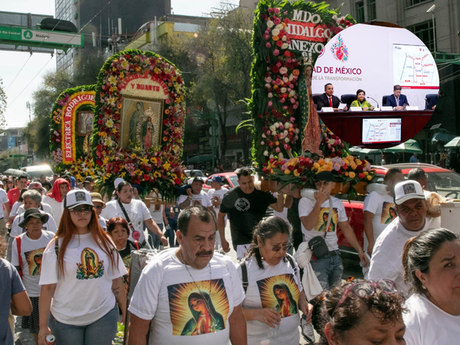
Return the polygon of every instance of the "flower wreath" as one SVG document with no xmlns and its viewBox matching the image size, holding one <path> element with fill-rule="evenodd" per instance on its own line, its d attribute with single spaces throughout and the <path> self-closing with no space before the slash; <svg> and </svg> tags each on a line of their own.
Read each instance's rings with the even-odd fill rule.
<svg viewBox="0 0 460 345">
<path fill-rule="evenodd" d="M 53 106 L 50 118 L 50 151 L 55 164 L 55 171 L 59 173 L 65 170 L 69 170 L 74 174 L 80 176 L 79 180 L 83 180 L 86 175 L 96 176 L 95 170 L 81 169 L 86 167 L 78 162 L 91 160 L 91 135 L 87 136 L 77 136 L 75 132 L 76 122 L 76 115 L 78 111 L 87 111 L 94 112 L 95 107 L 93 102 L 87 101 L 72 110 L 72 131 L 73 135 L 72 146 L 72 151 L 75 157 L 71 159 L 72 163 L 67 163 L 63 162 L 63 152 L 62 148 L 63 142 L 62 124 L 64 115 L 63 113 L 71 100 L 81 95 L 85 95 L 95 91 L 97 85 L 84 85 L 64 90 L 58 97 Z"/>
<path fill-rule="evenodd" d="M 180 185 L 185 178 L 184 169 L 181 164 L 182 148 L 182 139 L 185 110 L 185 88 L 180 72 L 172 63 L 157 54 L 138 50 L 126 50 L 114 55 L 108 59 L 102 68 L 97 81 L 95 120 L 93 139 L 93 158 L 96 166 L 103 171 L 101 178 L 103 192 L 111 193 L 114 188 L 113 182 L 118 176 L 133 184 L 140 184 L 147 193 L 156 188 L 166 200 L 173 198 L 175 186 Z M 121 148 L 121 126 L 123 102 L 122 88 L 132 75 L 144 75 L 159 81 L 166 86 L 167 96 L 163 101 L 162 125 L 163 130 L 160 134 L 161 142 L 160 147 L 152 147 L 146 150 L 140 147 Z"/>
<path fill-rule="evenodd" d="M 254 140 L 253 160 L 260 168 L 272 158 L 282 159 L 291 154 L 295 156 L 300 149 L 299 140 L 301 131 L 299 101 L 299 79 L 301 75 L 302 52 L 289 49 L 290 39 L 288 34 L 287 27 L 295 11 L 306 11 L 314 15 L 319 15 L 321 19 L 318 25 L 325 25 L 330 31 L 330 39 L 345 28 L 356 23 L 350 16 L 341 17 L 338 10 L 331 10 L 327 4 L 321 3 L 306 2 L 302 0 L 293 1 L 261 0 L 255 12 L 253 42 L 254 60 L 251 72 L 252 78 L 252 96 L 250 104 L 250 108 L 254 122 L 253 136 Z M 319 52 L 312 52 L 313 66 L 319 54 Z M 324 37 L 324 44 L 329 40 Z M 306 42 L 310 44 L 316 42 Z"/>
</svg>

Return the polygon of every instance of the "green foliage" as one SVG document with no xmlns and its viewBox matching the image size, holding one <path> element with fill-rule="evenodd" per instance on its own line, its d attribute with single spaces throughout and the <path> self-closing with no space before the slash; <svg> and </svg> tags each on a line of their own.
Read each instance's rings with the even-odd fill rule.
<svg viewBox="0 0 460 345">
<path fill-rule="evenodd" d="M 0 130 L 4 129 L 6 126 L 7 125 L 6 122 L 4 115 L 5 112 L 7 107 L 7 97 L 4 89 L 3 82 L 2 78 L 0 78 Z"/>
</svg>

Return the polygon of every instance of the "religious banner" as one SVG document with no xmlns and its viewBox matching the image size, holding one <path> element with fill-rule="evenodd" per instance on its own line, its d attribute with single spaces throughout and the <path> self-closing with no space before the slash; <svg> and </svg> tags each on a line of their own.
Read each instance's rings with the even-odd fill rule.
<svg viewBox="0 0 460 345">
<path fill-rule="evenodd" d="M 166 199 L 174 197 L 174 187 L 180 185 L 185 177 L 181 159 L 182 153 L 182 142 L 185 108 L 185 89 L 181 74 L 172 63 L 157 54 L 136 50 L 127 50 L 114 55 L 107 60 L 99 74 L 96 95 L 95 128 L 93 135 L 93 156 L 95 165 L 105 172 L 101 175 L 104 192 L 110 193 L 113 189 L 113 182 L 118 176 L 131 183 L 141 185 L 147 193 L 156 188 Z"/>
<path fill-rule="evenodd" d="M 51 134 L 50 143 L 50 149 L 55 165 L 55 170 L 58 172 L 65 170 L 72 170 L 80 181 L 87 175 L 95 175 L 94 169 L 87 169 L 87 171 L 82 171 L 74 166 L 80 161 L 86 161 L 91 155 L 92 137 L 94 116 L 95 96 L 95 85 L 86 85 L 64 90 L 58 98 L 52 109 L 50 125 Z"/>
</svg>

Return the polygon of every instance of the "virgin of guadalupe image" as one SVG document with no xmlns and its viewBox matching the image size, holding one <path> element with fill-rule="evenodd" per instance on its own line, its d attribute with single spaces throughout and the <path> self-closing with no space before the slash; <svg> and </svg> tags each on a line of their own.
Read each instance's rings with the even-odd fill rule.
<svg viewBox="0 0 460 345">
<path fill-rule="evenodd" d="M 188 305 L 193 316 L 185 325 L 181 334 L 183 336 L 197 335 L 216 332 L 225 329 L 225 324 L 222 315 L 216 311 L 208 293 L 204 292 L 199 293 L 193 292 L 188 298 Z"/>
<path fill-rule="evenodd" d="M 278 283 L 273 286 L 273 293 L 277 301 L 277 304 L 275 308 L 280 314 L 281 317 L 286 317 L 291 316 L 297 313 L 297 304 L 292 296 L 289 288 L 286 284 L 282 283 Z"/>
<path fill-rule="evenodd" d="M 104 272 L 103 260 L 99 261 L 97 254 L 91 249 L 85 248 L 81 255 L 82 263 L 77 263 L 77 279 L 85 279 L 98 278 L 102 276 Z"/>
<path fill-rule="evenodd" d="M 322 216 L 323 218 L 323 224 L 319 227 L 318 231 L 321 232 L 326 231 L 326 228 L 328 220 L 329 214 L 328 212 L 324 212 Z M 328 232 L 334 232 L 335 230 L 335 224 L 332 216 Z"/>
<path fill-rule="evenodd" d="M 385 224 L 390 224 L 397 216 L 396 210 L 392 207 L 390 207 L 388 211 L 389 212 L 389 216 L 385 222 Z"/>
<path fill-rule="evenodd" d="M 138 143 L 137 133 L 138 125 L 141 121 L 145 114 L 144 106 L 143 102 L 138 101 L 137 103 L 136 101 L 136 109 L 133 113 L 130 120 L 129 133 L 129 140 L 130 140 L 132 144 L 134 144 Z"/>
<path fill-rule="evenodd" d="M 147 116 L 145 121 L 143 122 L 142 127 L 142 138 L 144 150 L 149 150 L 152 146 L 154 131 L 154 127 L 152 122 L 152 118 L 149 116 Z"/>
</svg>

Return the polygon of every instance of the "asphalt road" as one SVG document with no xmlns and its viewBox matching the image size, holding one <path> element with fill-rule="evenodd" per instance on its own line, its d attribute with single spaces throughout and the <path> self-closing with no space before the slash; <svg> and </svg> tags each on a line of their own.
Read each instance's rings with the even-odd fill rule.
<svg viewBox="0 0 460 345">
<path fill-rule="evenodd" d="M 21 327 L 21 318 L 17 316 L 15 324 L 15 345 L 35 345 L 35 342 L 31 333 L 27 330 L 23 330 Z M 345 266 L 344 274 L 343 275 L 344 279 L 345 279 L 351 276 L 356 277 L 362 278 L 362 274 L 360 270 L 357 270 L 357 266 L 353 266 Z M 232 248 L 227 255 L 231 256 L 236 263 L 236 253 Z M 226 232 L 226 238 L 231 239 L 230 229 L 227 221 Z M 304 345 L 306 343 L 301 335 L 300 344 Z M 230 244 L 232 242 L 229 240 Z M 299 330 L 300 333 L 300 327 Z"/>
</svg>

